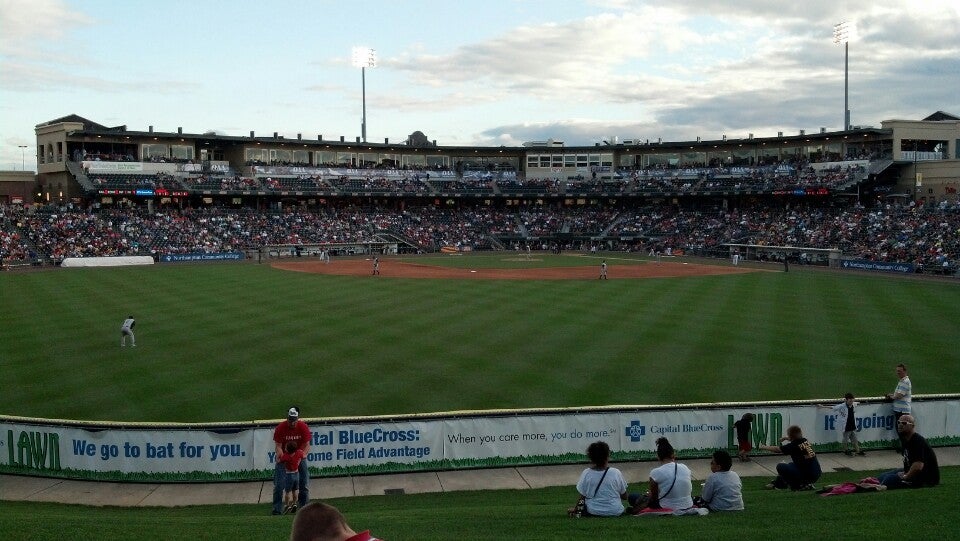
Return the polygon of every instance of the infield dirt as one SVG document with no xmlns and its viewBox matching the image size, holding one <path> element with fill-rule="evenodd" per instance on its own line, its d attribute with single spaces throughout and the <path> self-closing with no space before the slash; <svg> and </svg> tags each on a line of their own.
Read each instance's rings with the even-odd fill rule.
<svg viewBox="0 0 960 541">
<path fill-rule="evenodd" d="M 440 279 L 523 280 L 578 280 L 599 278 L 599 265 L 567 267 L 549 267 L 524 269 L 456 268 L 380 258 L 380 277 Z M 670 261 L 666 262 L 649 262 L 625 265 L 608 264 L 608 279 L 633 279 L 738 274 L 758 272 L 756 268 L 710 265 Z M 372 276 L 372 259 L 344 259 L 330 262 L 312 261 L 279 262 L 271 264 L 275 268 L 299 272 L 346 276 Z"/>
</svg>

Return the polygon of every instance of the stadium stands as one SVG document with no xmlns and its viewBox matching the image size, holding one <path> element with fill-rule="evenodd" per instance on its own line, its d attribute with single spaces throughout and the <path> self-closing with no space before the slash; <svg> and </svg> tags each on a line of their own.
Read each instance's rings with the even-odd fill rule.
<svg viewBox="0 0 960 541">
<path fill-rule="evenodd" d="M 534 205 L 512 208 L 475 207 L 443 208 L 432 205 L 409 206 L 402 211 L 382 206 L 343 205 L 314 210 L 261 211 L 245 208 L 162 209 L 154 212 L 141 208 L 80 209 L 43 207 L 27 212 L 18 206 L 3 208 L 0 242 L 6 262 L 31 259 L 35 255 L 55 263 L 65 257 L 101 256 L 253 250 L 265 245 L 286 244 L 311 244 L 376 241 L 379 233 L 390 232 L 408 240 L 411 249 L 432 251 L 444 246 L 468 246 L 479 251 L 517 240 L 561 241 L 565 246 L 582 247 L 605 241 L 616 249 L 645 251 L 652 247 L 725 258 L 727 252 L 722 246 L 729 243 L 840 249 L 845 256 L 876 261 L 913 263 L 926 272 L 955 274 L 960 262 L 960 204 L 943 203 L 933 208 L 916 205 L 888 205 L 869 209 L 859 206 L 785 206 L 762 205 L 730 210 L 714 208 L 686 209 L 673 205 L 648 205 L 622 209 L 593 206 L 567 207 Z"/>
</svg>

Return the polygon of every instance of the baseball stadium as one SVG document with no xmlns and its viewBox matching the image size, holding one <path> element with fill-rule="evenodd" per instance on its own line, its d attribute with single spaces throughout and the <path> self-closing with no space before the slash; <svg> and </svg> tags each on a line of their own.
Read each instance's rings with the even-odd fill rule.
<svg viewBox="0 0 960 541">
<path fill-rule="evenodd" d="M 880 127 L 714 141 L 627 141 L 579 148 L 543 142 L 521 147 L 447 147 L 415 131 L 406 141 L 374 143 L 312 136 L 231 136 L 108 127 L 73 114 L 36 125 L 38 176 L 26 182 L 1 182 L 3 324 L 0 465 L 0 526 L 27 539 L 72 538 L 121 539 L 138 530 L 148 538 L 281 539 L 290 531 L 290 518 L 268 516 L 276 460 L 272 432 L 294 406 L 310 427 L 309 498 L 331 501 L 357 523 L 395 539 L 500 539 L 530 530 L 537 539 L 581 539 L 660 532 L 669 519 L 671 538 L 754 538 L 788 530 L 803 535 L 889 535 L 906 505 L 918 507 L 917 532 L 941 536 L 957 516 L 942 503 L 960 476 L 956 330 L 960 315 L 960 118 L 939 111 L 923 120 L 885 120 Z M 739 467 L 749 508 L 747 516 L 570 522 L 564 514 L 591 441 L 609 441 L 612 461 L 640 481 L 656 459 L 654 440 L 666 435 L 703 481 L 714 449 L 737 449 L 733 422 L 751 411 L 753 445 L 776 445 L 789 425 L 800 424 L 825 465 L 822 485 L 872 476 L 898 466 L 897 434 L 888 394 L 897 385 L 896 365 L 909 367 L 920 431 L 940 455 L 943 479 L 939 488 L 818 501 L 785 491 L 763 492 L 779 457 L 764 451 Z M 825 404 L 837 404 L 848 391 L 859 397 L 857 429 L 866 457 L 846 457 Z M 135 321 L 129 346 L 118 330 L 126 318 Z"/>
</svg>

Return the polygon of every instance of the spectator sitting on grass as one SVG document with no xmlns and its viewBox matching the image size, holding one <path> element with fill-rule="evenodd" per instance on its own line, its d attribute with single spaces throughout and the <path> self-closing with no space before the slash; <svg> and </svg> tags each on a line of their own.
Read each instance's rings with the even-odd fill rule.
<svg viewBox="0 0 960 541">
<path fill-rule="evenodd" d="M 742 483 L 739 475 L 731 470 L 732 464 L 732 457 L 726 450 L 718 450 L 713 453 L 710 465 L 712 473 L 707 479 L 703 487 L 702 495 L 694 501 L 699 507 L 706 507 L 711 511 L 738 511 L 744 509 L 742 493 Z"/>
</svg>

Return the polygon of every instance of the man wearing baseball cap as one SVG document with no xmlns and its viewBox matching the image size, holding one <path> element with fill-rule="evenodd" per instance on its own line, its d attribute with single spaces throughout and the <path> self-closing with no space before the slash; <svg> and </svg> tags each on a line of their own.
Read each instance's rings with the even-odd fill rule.
<svg viewBox="0 0 960 541">
<path fill-rule="evenodd" d="M 279 424 L 274 431 L 275 453 L 275 467 L 272 515 L 282 515 L 282 499 L 285 482 L 285 466 L 276 459 L 284 453 L 287 442 L 294 441 L 306 457 L 309 453 L 309 445 L 311 438 L 311 433 L 306 423 L 299 419 L 299 408 L 293 405 L 287 412 L 287 419 Z M 308 486 L 309 474 L 307 460 L 301 460 L 299 468 L 299 494 L 297 506 L 301 508 L 309 501 L 309 490 Z"/>
</svg>

